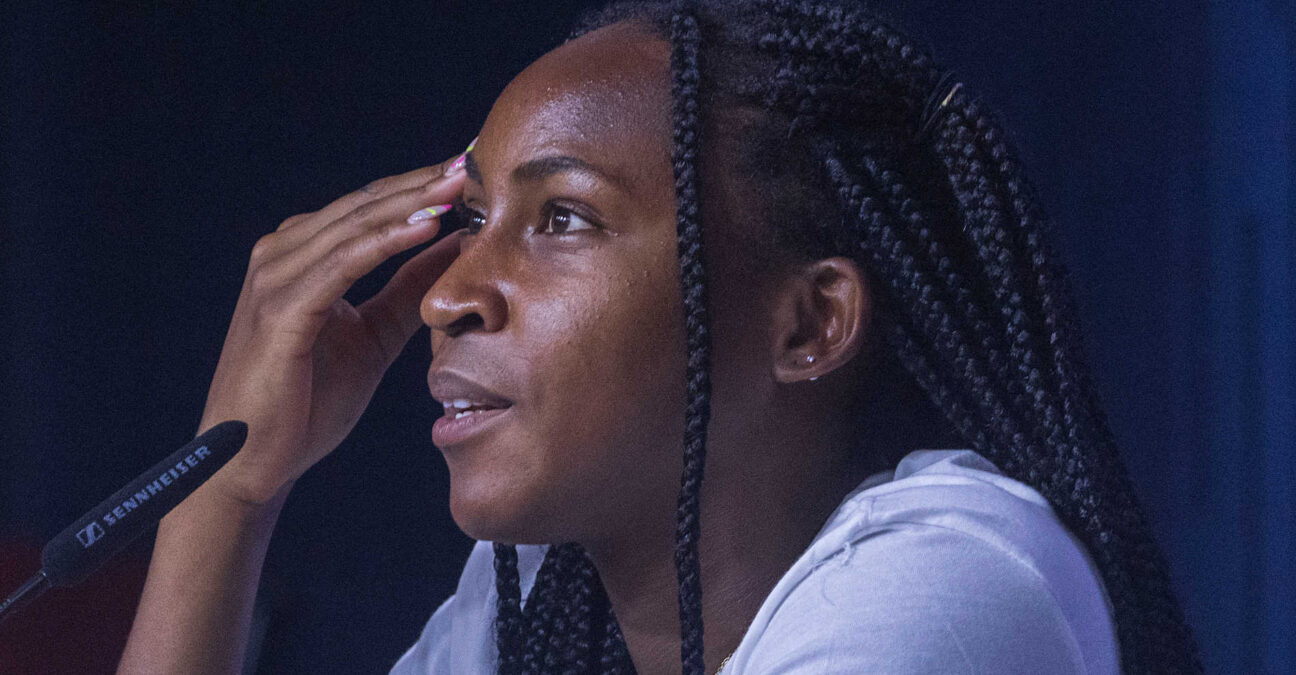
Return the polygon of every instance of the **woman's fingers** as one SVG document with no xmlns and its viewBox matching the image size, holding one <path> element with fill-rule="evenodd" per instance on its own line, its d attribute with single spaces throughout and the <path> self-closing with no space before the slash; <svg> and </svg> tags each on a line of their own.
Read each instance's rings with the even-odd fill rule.
<svg viewBox="0 0 1296 675">
<path fill-rule="evenodd" d="M 409 242 L 396 250 L 384 247 L 380 251 L 390 251 L 389 256 L 432 237 L 440 227 L 438 218 L 461 193 L 463 185 L 462 174 L 439 178 L 421 186 L 401 191 L 363 204 L 317 230 L 309 239 L 298 243 L 278 257 L 263 263 L 268 274 L 287 283 L 315 279 L 322 272 L 330 274 L 346 261 L 356 261 L 355 248 L 393 242 L 390 237 Z M 409 223 L 408 218 L 417 211 L 426 219 L 420 223 Z M 369 269 L 357 270 L 362 277 Z M 281 238 L 281 233 L 272 233 L 271 237 Z M 374 268 L 383 261 L 376 260 Z M 415 237 L 421 231 L 425 236 Z"/>
<path fill-rule="evenodd" d="M 462 155 L 457 155 L 438 164 L 420 168 L 404 173 L 375 180 L 358 190 L 337 199 L 318 211 L 294 216 L 283 221 L 276 231 L 288 249 L 308 238 L 321 228 L 363 205 L 388 196 L 425 185 L 446 175 L 447 171 Z"/>
<path fill-rule="evenodd" d="M 455 230 L 435 244 L 420 252 L 402 265 L 384 288 L 357 308 L 378 341 L 389 365 L 394 361 L 410 338 L 422 324 L 419 312 L 419 306 L 423 296 L 459 254 L 461 230 Z"/>
<path fill-rule="evenodd" d="M 303 251 L 302 260 L 312 263 L 295 276 L 292 294 L 307 315 L 321 315 L 357 281 L 386 260 L 400 252 L 431 239 L 439 229 L 438 217 L 427 220 L 411 224 L 402 219 L 395 222 L 386 222 L 381 227 L 356 228 L 347 232 L 348 236 L 337 241 L 322 242 L 324 250 L 316 252 Z M 318 250 L 322 247 L 307 246 Z"/>
<path fill-rule="evenodd" d="M 303 249 L 318 252 L 329 249 L 365 230 L 388 225 L 402 225 L 415 212 L 425 208 L 451 205 L 462 193 L 464 179 L 462 173 L 449 176 L 441 176 L 429 182 L 396 192 L 382 198 L 363 203 L 319 229 L 309 241 L 302 245 Z"/>
<path fill-rule="evenodd" d="M 448 160 L 439 164 L 419 168 L 409 172 L 376 180 L 356 191 L 336 200 L 317 212 L 325 223 L 333 221 L 345 214 L 367 203 L 393 194 L 425 185 L 444 176 L 446 168 L 452 160 Z"/>
<path fill-rule="evenodd" d="M 435 237 L 444 208 L 422 211 L 452 202 L 464 185 L 461 171 L 446 175 L 452 161 L 379 181 L 316 212 L 295 217 L 257 241 L 213 378 L 200 427 L 226 418 L 249 421 L 249 443 L 216 476 L 230 496 L 263 504 L 341 442 L 367 404 L 385 369 L 412 332 L 410 315 L 417 317 L 417 299 L 411 300 L 420 279 L 435 278 L 458 253 L 457 237 L 433 246 L 402 267 L 393 281 L 361 311 L 342 298 L 353 284 L 392 256 Z M 429 213 L 426 219 L 409 219 L 414 212 Z"/>
</svg>

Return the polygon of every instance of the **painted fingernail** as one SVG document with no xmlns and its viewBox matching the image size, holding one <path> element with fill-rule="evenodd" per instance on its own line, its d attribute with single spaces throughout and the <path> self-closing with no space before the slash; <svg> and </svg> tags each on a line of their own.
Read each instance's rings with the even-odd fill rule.
<svg viewBox="0 0 1296 675">
<path fill-rule="evenodd" d="M 466 153 L 458 156 L 450 166 L 446 170 L 444 174 L 448 176 L 456 174 L 463 170 L 466 160 Z"/>
<path fill-rule="evenodd" d="M 415 212 L 407 218 L 407 223 L 412 224 L 418 224 L 438 217 L 446 213 L 451 210 L 452 204 L 444 204 L 425 208 Z"/>
<path fill-rule="evenodd" d="M 466 155 L 473 150 L 478 139 L 475 137 L 470 143 L 464 152 L 460 154 L 445 172 L 445 175 L 453 175 L 463 170 L 466 162 Z"/>
</svg>

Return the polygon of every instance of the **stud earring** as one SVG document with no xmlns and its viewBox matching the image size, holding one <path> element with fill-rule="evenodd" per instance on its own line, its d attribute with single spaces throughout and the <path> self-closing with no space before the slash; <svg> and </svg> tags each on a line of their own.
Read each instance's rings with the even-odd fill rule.
<svg viewBox="0 0 1296 675">
<path fill-rule="evenodd" d="M 812 355 L 807 355 L 806 358 L 806 362 L 808 363 L 812 363 L 815 361 L 815 357 Z"/>
</svg>

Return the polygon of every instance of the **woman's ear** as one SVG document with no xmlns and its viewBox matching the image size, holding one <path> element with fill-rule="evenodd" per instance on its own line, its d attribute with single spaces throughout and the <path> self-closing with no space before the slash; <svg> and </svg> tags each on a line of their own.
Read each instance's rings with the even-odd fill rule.
<svg viewBox="0 0 1296 675">
<path fill-rule="evenodd" d="M 795 268 L 781 285 L 775 306 L 772 360 L 776 382 L 790 382 L 815 379 L 850 362 L 864 347 L 872 318 L 873 298 L 867 278 L 855 262 L 845 257 L 833 257 L 815 261 Z"/>
</svg>

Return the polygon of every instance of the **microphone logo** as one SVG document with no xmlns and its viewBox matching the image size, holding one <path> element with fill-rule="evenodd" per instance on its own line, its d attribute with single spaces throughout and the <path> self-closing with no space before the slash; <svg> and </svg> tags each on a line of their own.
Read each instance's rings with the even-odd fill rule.
<svg viewBox="0 0 1296 675">
<path fill-rule="evenodd" d="M 91 522 L 88 526 L 77 532 L 77 538 L 83 546 L 83 548 L 87 548 L 100 539 L 104 534 L 104 529 L 96 522 Z"/>
</svg>

